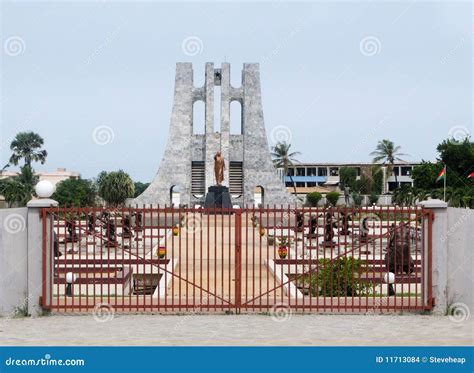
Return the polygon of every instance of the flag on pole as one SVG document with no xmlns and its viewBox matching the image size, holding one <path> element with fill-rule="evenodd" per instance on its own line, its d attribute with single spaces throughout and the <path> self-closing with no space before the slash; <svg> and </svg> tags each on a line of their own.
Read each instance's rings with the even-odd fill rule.
<svg viewBox="0 0 474 373">
<path fill-rule="evenodd" d="M 467 177 L 468 178 L 474 178 L 474 172 L 470 173 Z"/>
<path fill-rule="evenodd" d="M 441 171 L 440 171 L 436 180 L 437 183 L 439 180 L 443 180 L 444 179 L 445 181 L 446 175 L 446 167 L 445 165 Z"/>
</svg>

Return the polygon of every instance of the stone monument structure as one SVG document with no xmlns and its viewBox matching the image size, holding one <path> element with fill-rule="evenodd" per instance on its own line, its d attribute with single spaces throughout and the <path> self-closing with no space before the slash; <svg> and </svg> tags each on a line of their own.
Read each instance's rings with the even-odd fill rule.
<svg viewBox="0 0 474 373">
<path fill-rule="evenodd" d="M 219 184 L 229 189 L 233 205 L 251 205 L 255 203 L 254 193 L 256 188 L 260 187 L 263 205 L 296 204 L 296 198 L 288 193 L 271 160 L 265 129 L 261 96 L 259 65 L 255 63 L 245 63 L 242 72 L 241 87 L 232 87 L 230 80 L 230 63 L 222 63 L 221 68 L 215 68 L 213 63 L 206 63 L 204 87 L 195 87 L 193 83 L 193 71 L 191 63 L 177 63 L 175 82 L 174 99 L 167 145 L 158 172 L 150 185 L 142 194 L 132 201 L 132 204 L 170 205 L 173 193 L 179 192 L 181 205 L 204 205 L 206 195 L 210 188 Z M 205 133 L 194 133 L 193 105 L 198 101 L 203 101 L 205 105 Z M 233 100 L 241 104 L 241 123 L 240 134 L 230 134 L 230 105 Z M 218 152 L 226 162 L 226 166 L 223 170 L 223 180 L 215 181 L 215 157 Z M 220 87 L 220 118 L 214 118 L 214 105 L 219 105 L 214 100 L 214 89 Z M 215 129 L 215 119 L 220 121 L 219 132 Z"/>
</svg>

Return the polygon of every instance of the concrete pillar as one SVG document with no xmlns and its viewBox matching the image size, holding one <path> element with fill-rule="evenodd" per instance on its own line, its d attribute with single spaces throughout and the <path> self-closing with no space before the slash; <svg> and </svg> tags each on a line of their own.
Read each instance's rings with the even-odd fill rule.
<svg viewBox="0 0 474 373">
<path fill-rule="evenodd" d="M 48 219 L 46 222 L 46 228 L 43 233 L 43 222 L 41 214 L 41 209 L 47 207 L 53 207 L 59 205 L 55 200 L 45 198 L 41 199 L 32 200 L 28 202 L 27 223 L 28 230 L 27 237 L 27 276 L 28 280 L 27 284 L 28 302 L 28 313 L 32 316 L 38 316 L 42 313 L 41 301 L 43 286 L 43 280 L 46 281 L 46 288 L 47 290 L 46 297 L 49 297 L 50 282 L 52 279 L 52 249 L 47 246 L 45 262 L 43 264 L 43 241 L 48 245 L 52 240 L 52 227 Z M 45 266 L 46 279 L 43 279 L 43 266 Z"/>
<path fill-rule="evenodd" d="M 222 78 L 221 83 L 221 141 L 221 151 L 226 163 L 226 168 L 224 172 L 224 178 L 223 185 L 229 187 L 230 149 L 230 94 L 231 87 L 230 82 L 230 63 L 222 63 L 221 68 L 221 74 Z"/>
<path fill-rule="evenodd" d="M 427 209 L 431 209 L 434 213 L 434 217 L 432 225 L 432 292 L 435 301 L 434 314 L 444 315 L 446 311 L 448 302 L 447 295 L 447 291 L 448 279 L 447 275 L 448 265 L 448 246 L 445 238 L 448 230 L 447 203 L 438 199 L 430 199 L 432 200 L 423 201 L 418 204 Z M 425 231 L 428 232 L 427 223 L 424 227 Z M 425 250 L 425 256 L 427 253 L 427 244 Z"/>
</svg>

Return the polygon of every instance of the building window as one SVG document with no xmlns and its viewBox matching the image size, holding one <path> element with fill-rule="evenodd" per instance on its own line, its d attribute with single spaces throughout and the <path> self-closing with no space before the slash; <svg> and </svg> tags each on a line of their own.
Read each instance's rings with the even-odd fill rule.
<svg viewBox="0 0 474 373">
<path fill-rule="evenodd" d="M 297 176 L 305 176 L 305 168 L 302 168 L 300 167 L 296 169 L 297 173 Z"/>
<path fill-rule="evenodd" d="M 293 168 L 289 168 L 287 174 L 287 176 L 295 176 L 295 169 Z"/>
<path fill-rule="evenodd" d="M 318 176 L 327 176 L 327 168 L 318 168 Z"/>
<path fill-rule="evenodd" d="M 401 175 L 404 176 L 410 176 L 412 167 L 401 167 Z"/>
<path fill-rule="evenodd" d="M 317 171 L 316 167 L 308 167 L 306 170 L 306 175 L 309 176 L 315 176 L 317 175 Z"/>
<path fill-rule="evenodd" d="M 331 167 L 330 170 L 330 176 L 338 176 L 339 174 L 339 168 L 337 167 Z"/>
</svg>

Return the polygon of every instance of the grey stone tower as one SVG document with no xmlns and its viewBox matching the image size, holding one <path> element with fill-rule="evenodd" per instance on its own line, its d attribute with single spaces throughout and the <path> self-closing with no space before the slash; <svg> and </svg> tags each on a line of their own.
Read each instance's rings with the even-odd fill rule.
<svg viewBox="0 0 474 373">
<path fill-rule="evenodd" d="M 226 163 L 223 185 L 229 187 L 233 204 L 250 205 L 255 204 L 254 193 L 256 187 L 261 187 L 263 204 L 294 205 L 296 200 L 287 190 L 278 176 L 271 159 L 265 131 L 258 64 L 247 63 L 243 66 L 241 87 L 235 88 L 230 85 L 230 63 L 223 63 L 221 68 L 214 68 L 214 63 L 206 63 L 204 87 L 195 88 L 193 84 L 193 72 L 191 63 L 177 63 L 176 72 L 174 97 L 169 136 L 164 155 L 159 169 L 152 183 L 132 204 L 170 205 L 172 191 L 180 191 L 180 204 L 191 206 L 203 203 L 207 188 L 215 184 L 214 175 L 214 162 L 213 158 L 217 151 L 221 151 Z M 205 105 L 205 134 L 193 134 L 193 106 L 196 101 L 203 101 Z M 242 105 L 241 129 L 240 134 L 230 134 L 230 103 L 237 100 Z M 221 90 L 220 105 L 220 133 L 214 130 L 214 88 L 219 85 Z"/>
</svg>

